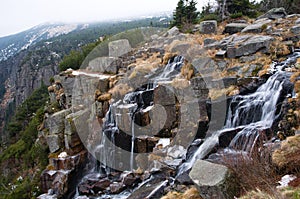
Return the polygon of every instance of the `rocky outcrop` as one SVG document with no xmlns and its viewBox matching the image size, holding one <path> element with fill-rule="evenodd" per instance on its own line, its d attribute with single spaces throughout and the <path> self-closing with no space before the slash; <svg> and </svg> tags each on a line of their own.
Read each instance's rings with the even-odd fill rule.
<svg viewBox="0 0 300 199">
<path fill-rule="evenodd" d="M 272 22 L 272 20 L 263 18 L 262 19 L 255 21 L 253 24 L 249 25 L 242 30 L 242 33 L 260 33 L 265 29 L 268 27 L 266 26 Z"/>
<path fill-rule="evenodd" d="M 208 162 L 208 161 L 199 160 L 195 162 L 195 163 L 189 175 L 193 181 L 197 188 L 202 198 L 205 199 L 217 198 L 222 199 L 234 198 L 238 193 L 239 189 L 235 178 L 232 172 L 225 166 Z"/>
<path fill-rule="evenodd" d="M 225 33 L 234 34 L 240 32 L 249 25 L 245 23 L 230 23 L 226 25 L 224 30 L 223 33 L 224 33 L 227 34 Z"/>
<path fill-rule="evenodd" d="M 199 32 L 202 34 L 213 34 L 217 32 L 217 21 L 213 20 L 208 20 L 210 21 L 204 21 L 200 23 Z"/>
<path fill-rule="evenodd" d="M 280 8 L 274 8 L 270 10 L 264 14 L 258 17 L 258 19 L 261 19 L 266 18 L 274 20 L 276 19 L 283 18 L 287 16 L 287 14 L 284 8 L 282 7 Z"/>
</svg>

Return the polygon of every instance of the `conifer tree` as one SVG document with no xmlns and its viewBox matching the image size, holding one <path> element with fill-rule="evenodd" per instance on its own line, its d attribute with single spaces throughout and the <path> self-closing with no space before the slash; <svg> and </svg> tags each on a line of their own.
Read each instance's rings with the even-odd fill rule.
<svg viewBox="0 0 300 199">
<path fill-rule="evenodd" d="M 184 25 L 189 24 L 195 24 L 199 15 L 199 12 L 197 12 L 197 7 L 196 9 L 197 2 L 194 0 L 179 0 L 177 4 L 177 6 L 173 14 L 173 20 L 171 24 L 171 27 L 176 26 L 181 29 Z"/>
</svg>

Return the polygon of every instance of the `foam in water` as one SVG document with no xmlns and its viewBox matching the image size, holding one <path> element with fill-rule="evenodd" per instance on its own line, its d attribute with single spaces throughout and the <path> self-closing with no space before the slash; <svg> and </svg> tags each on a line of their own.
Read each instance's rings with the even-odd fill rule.
<svg viewBox="0 0 300 199">
<path fill-rule="evenodd" d="M 261 132 L 271 127 L 275 118 L 276 106 L 280 96 L 285 78 L 285 73 L 283 70 L 296 62 L 297 58 L 300 57 L 300 53 L 296 52 L 285 61 L 281 63 L 271 65 L 272 71 L 276 73 L 270 77 L 267 82 L 259 87 L 256 92 L 251 94 L 242 96 L 240 95 L 234 97 L 231 103 L 224 129 L 216 132 L 210 137 L 206 138 L 204 142 L 187 162 L 181 165 L 179 169 L 178 176 L 187 171 L 193 166 L 196 160 L 205 158 L 209 153 L 213 147 L 217 146 L 219 141 L 219 137 L 224 131 L 229 131 L 233 128 L 241 127 L 243 129 L 234 137 L 229 146 L 232 149 L 244 151 L 251 153 L 253 150 L 255 144 L 259 139 Z"/>
</svg>

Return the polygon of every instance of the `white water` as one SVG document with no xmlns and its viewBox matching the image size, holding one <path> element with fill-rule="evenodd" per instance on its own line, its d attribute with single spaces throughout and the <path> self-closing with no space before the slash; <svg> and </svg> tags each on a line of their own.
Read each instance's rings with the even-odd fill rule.
<svg viewBox="0 0 300 199">
<path fill-rule="evenodd" d="M 283 82 L 279 81 L 280 77 L 284 76 L 284 68 L 289 66 L 294 63 L 297 57 L 300 57 L 300 53 L 295 53 L 295 54 L 282 63 L 276 64 L 271 66 L 275 74 L 270 77 L 267 82 L 260 86 L 255 93 L 243 96 L 239 95 L 233 98 L 232 103 L 237 103 L 235 110 L 229 109 L 226 123 L 223 129 L 216 132 L 211 136 L 207 138 L 188 161 L 180 166 L 178 176 L 187 171 L 193 166 L 196 160 L 205 158 L 219 142 L 219 137 L 222 133 L 238 127 L 243 128 L 233 139 L 228 147 L 238 150 L 245 151 L 251 153 L 255 144 L 259 138 L 260 132 L 271 127 L 275 118 L 276 106 L 279 97 L 282 89 Z"/>
</svg>

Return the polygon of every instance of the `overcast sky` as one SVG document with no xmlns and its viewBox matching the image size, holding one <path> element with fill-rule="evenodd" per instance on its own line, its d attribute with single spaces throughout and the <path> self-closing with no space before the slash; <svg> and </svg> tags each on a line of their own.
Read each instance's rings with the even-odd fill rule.
<svg viewBox="0 0 300 199">
<path fill-rule="evenodd" d="M 110 19 L 115 19 L 124 18 L 132 16 L 138 16 L 150 13 L 164 11 L 173 11 L 176 7 L 178 0 L 50 0 L 0 0 L 0 37 L 16 33 L 30 28 L 36 25 L 47 22 L 85 22 L 100 21 Z M 208 0 L 198 0 L 198 10 L 202 7 L 203 2 Z"/>
</svg>

